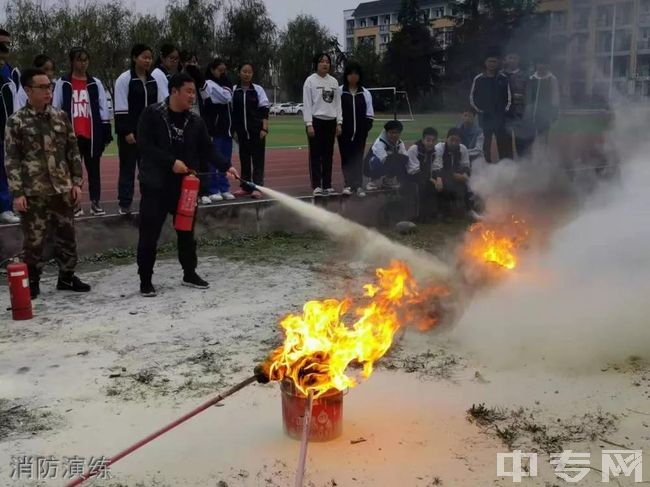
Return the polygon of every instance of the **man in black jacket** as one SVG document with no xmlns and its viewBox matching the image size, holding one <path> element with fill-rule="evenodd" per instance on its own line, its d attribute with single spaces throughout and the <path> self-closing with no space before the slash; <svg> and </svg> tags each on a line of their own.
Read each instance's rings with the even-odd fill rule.
<svg viewBox="0 0 650 487">
<path fill-rule="evenodd" d="M 479 115 L 479 122 L 484 134 L 484 156 L 487 162 L 493 162 L 491 157 L 492 137 L 496 137 L 499 155 L 499 159 L 512 158 L 512 139 L 506 131 L 506 113 L 511 109 L 512 97 L 508 77 L 498 72 L 499 64 L 499 56 L 494 50 L 487 54 L 485 61 L 485 71 L 475 77 L 470 93 L 470 103 Z"/>
<path fill-rule="evenodd" d="M 217 152 L 208 133 L 207 128 L 201 117 L 191 111 L 196 95 L 194 79 L 188 73 L 179 73 L 169 79 L 169 99 L 146 108 L 139 121 L 137 142 L 142 158 L 140 169 L 141 198 L 140 207 L 140 227 L 137 259 L 141 283 L 140 291 L 143 296 L 152 297 L 157 294 L 151 280 L 156 256 L 158 238 L 168 214 L 175 214 L 180 195 L 183 176 L 192 171 L 200 172 L 205 162 L 210 162 L 221 171 L 237 176 L 237 172 L 223 156 Z M 178 257 L 184 272 L 183 285 L 204 289 L 210 285 L 196 274 L 197 261 L 196 244 L 193 228 L 190 232 L 177 231 Z"/>
</svg>

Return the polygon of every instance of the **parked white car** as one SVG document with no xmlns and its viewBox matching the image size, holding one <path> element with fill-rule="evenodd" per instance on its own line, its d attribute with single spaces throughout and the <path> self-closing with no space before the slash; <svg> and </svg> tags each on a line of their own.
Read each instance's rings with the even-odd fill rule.
<svg viewBox="0 0 650 487">
<path fill-rule="evenodd" d="M 271 106 L 270 111 L 271 114 L 277 115 L 298 114 L 302 114 L 302 104 L 297 105 L 293 103 L 289 102 L 288 103 L 276 104 Z"/>
</svg>

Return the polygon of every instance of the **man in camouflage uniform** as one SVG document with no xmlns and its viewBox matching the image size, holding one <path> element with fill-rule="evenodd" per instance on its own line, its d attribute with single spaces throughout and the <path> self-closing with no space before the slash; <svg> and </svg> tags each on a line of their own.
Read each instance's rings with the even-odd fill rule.
<svg viewBox="0 0 650 487">
<path fill-rule="evenodd" d="M 34 299 L 40 292 L 39 281 L 44 264 L 42 257 L 44 242 L 49 224 L 53 226 L 55 255 L 59 269 L 58 290 L 88 292 L 91 288 L 74 275 L 77 260 L 76 241 L 74 223 L 74 208 L 81 195 L 82 177 L 81 161 L 77 143 L 71 123 L 63 111 L 54 108 L 50 105 L 52 98 L 51 83 L 44 71 L 37 69 L 26 69 L 20 78 L 28 98 L 27 105 L 13 114 L 7 122 L 5 137 L 5 162 L 10 190 L 13 196 L 14 210 L 22 215 L 21 222 L 24 237 L 23 248 L 23 258 L 29 269 L 31 295 Z"/>
</svg>

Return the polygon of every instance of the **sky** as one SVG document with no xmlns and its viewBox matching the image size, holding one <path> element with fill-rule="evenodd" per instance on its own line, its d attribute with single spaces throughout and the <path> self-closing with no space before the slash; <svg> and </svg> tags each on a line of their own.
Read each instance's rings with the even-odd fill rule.
<svg viewBox="0 0 650 487">
<path fill-rule="evenodd" d="M 354 8 L 364 0 L 264 0 L 272 19 L 280 29 L 284 28 L 289 20 L 300 14 L 309 14 L 315 17 L 333 33 L 338 36 L 343 45 L 343 10 Z M 134 3 L 138 11 L 145 13 L 163 14 L 165 2 L 158 0 L 135 0 Z"/>
</svg>

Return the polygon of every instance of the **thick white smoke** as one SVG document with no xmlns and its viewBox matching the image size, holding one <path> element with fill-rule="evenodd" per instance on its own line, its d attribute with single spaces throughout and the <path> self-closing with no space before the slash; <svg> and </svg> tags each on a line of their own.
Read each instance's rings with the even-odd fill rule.
<svg viewBox="0 0 650 487">
<path fill-rule="evenodd" d="M 589 369 L 607 362 L 624 360 L 632 355 L 650 358 L 650 139 L 646 136 L 650 120 L 648 106 L 634 111 L 628 107 L 619 113 L 609 137 L 622 163 L 622 180 L 605 182 L 597 192 L 581 202 L 579 212 L 567 223 L 561 223 L 562 215 L 557 215 L 556 228 L 543 248 L 525 255 L 522 264 L 510 278 L 496 287 L 481 292 L 472 299 L 460 320 L 451 332 L 451 336 L 487 363 L 504 366 L 541 363 L 551 367 Z M 529 222 L 535 231 L 550 231 L 536 224 L 535 218 L 553 220 L 554 207 L 548 185 L 555 178 L 549 172 L 540 171 L 540 166 L 527 173 L 528 167 L 501 164 L 486 169 L 476 177 L 475 189 L 487 196 L 490 211 L 517 211 L 517 206 L 506 204 L 507 198 L 494 196 L 512 196 L 514 184 L 520 197 L 527 192 L 534 200 L 536 194 L 541 199 L 530 206 L 535 209 Z"/>
</svg>

